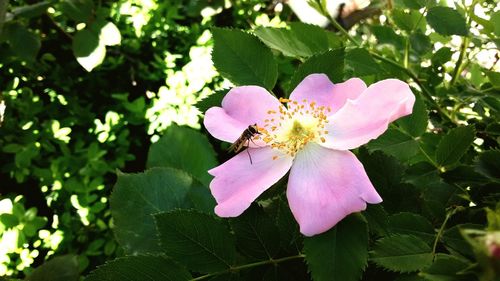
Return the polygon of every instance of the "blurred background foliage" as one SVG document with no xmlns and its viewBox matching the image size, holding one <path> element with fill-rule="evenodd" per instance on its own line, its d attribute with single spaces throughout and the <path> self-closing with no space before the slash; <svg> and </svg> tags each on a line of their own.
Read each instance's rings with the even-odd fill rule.
<svg viewBox="0 0 500 281">
<path fill-rule="evenodd" d="M 58 255 L 75 254 L 68 258 L 78 272 L 85 274 L 105 261 L 123 254 L 111 230 L 113 223 L 108 202 L 117 169 L 128 173 L 144 171 L 148 149 L 172 123 L 200 129 L 201 112 L 195 105 L 202 99 L 201 109 L 217 102 L 205 99 L 215 91 L 230 87 L 232 83 L 220 77 L 212 63 L 211 54 L 213 43 L 211 28 L 215 26 L 251 29 L 260 26 L 284 27 L 299 19 L 335 30 L 328 22 L 328 17 L 336 17 L 354 39 L 362 43 L 362 49 L 332 34 L 335 47 L 347 47 L 345 77 L 360 76 L 369 83 L 385 77 L 416 78 L 411 86 L 425 86 L 421 111 L 430 113 L 428 132 L 414 135 L 425 140 L 424 155 L 433 153 L 445 126 L 475 125 L 474 147 L 479 151 L 498 149 L 500 104 L 498 93 L 500 86 L 499 61 L 500 11 L 495 0 L 442 1 L 418 0 L 370 1 L 349 15 L 335 2 L 325 18 L 311 10 L 301 10 L 294 0 L 289 5 L 276 1 L 236 0 L 121 0 L 117 1 L 87 0 L 14 1 L 0 0 L 0 111 L 2 118 L 0 135 L 0 275 L 23 278 L 46 260 Z M 286 92 L 295 67 L 305 60 L 280 51 L 275 53 L 278 63 L 278 83 L 273 90 L 278 94 Z M 421 148 L 405 142 L 393 143 L 393 137 L 368 145 L 370 151 L 381 150 L 403 162 L 415 156 Z M 440 167 L 453 166 L 448 176 L 455 179 L 471 167 L 476 154 L 469 154 L 467 163 L 457 168 L 457 162 L 439 162 Z M 403 66 L 410 72 L 404 72 L 372 55 L 372 51 Z M 488 165 L 484 175 L 499 180 Z M 483 184 L 485 177 L 474 172 L 473 179 Z M 265 35 L 254 32 L 267 44 Z M 443 14 L 450 24 L 442 24 Z M 495 158 L 498 151 L 484 157 Z M 440 12 L 439 7 L 453 7 Z M 462 182 L 470 183 L 470 177 Z"/>
</svg>

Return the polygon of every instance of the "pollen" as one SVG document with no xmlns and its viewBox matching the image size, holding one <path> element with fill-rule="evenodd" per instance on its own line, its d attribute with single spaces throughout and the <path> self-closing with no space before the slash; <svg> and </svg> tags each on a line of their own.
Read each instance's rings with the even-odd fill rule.
<svg viewBox="0 0 500 281">
<path fill-rule="evenodd" d="M 273 110 L 267 110 L 269 116 L 264 122 L 272 129 L 269 131 L 265 130 L 259 130 L 262 134 L 262 139 L 273 148 L 289 155 L 293 157 L 306 146 L 309 142 L 322 143 L 326 143 L 325 135 L 329 134 L 324 128 L 326 123 L 328 123 L 327 117 L 331 111 L 331 107 L 320 106 L 314 101 L 304 99 L 300 101 L 284 98 L 279 99 L 281 104 L 277 111 Z M 277 159 L 277 156 L 273 156 L 273 160 Z"/>
</svg>

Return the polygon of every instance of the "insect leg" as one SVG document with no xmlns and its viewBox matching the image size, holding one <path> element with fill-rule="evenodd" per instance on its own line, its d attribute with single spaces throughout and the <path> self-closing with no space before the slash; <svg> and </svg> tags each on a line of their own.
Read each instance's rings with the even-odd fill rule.
<svg viewBox="0 0 500 281">
<path fill-rule="evenodd" d="M 251 166 L 253 163 L 251 156 L 249 152 L 249 147 L 250 149 L 249 144 L 249 143 L 251 139 L 248 139 L 247 142 L 247 148 L 246 150 L 250 160 Z"/>
</svg>

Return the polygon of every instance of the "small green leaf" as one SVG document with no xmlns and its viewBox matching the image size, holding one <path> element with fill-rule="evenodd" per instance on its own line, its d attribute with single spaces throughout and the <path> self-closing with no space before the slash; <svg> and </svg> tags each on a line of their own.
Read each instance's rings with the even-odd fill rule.
<svg viewBox="0 0 500 281">
<path fill-rule="evenodd" d="M 17 7 L 12 9 L 12 14 L 16 17 L 21 17 L 30 18 L 39 16 L 45 13 L 47 9 L 53 4 L 48 1 L 44 1 L 34 4 Z"/>
<path fill-rule="evenodd" d="M 500 166 L 500 150 L 488 150 L 480 154 L 476 162 L 476 170 L 480 173 L 492 179 L 500 180 L 500 174 L 499 176 Z"/>
<path fill-rule="evenodd" d="M 196 107 L 200 110 L 199 111 L 204 113 L 210 108 L 216 106 L 220 107 L 223 99 L 229 90 L 228 89 L 224 89 L 222 90 L 218 90 L 211 94 L 207 97 L 201 100 L 196 103 Z"/>
<path fill-rule="evenodd" d="M 495 88 L 500 88 L 500 74 L 499 72 L 491 71 L 485 71 L 486 74 L 490 82 L 493 86 Z"/>
<path fill-rule="evenodd" d="M 414 137 L 418 137 L 422 135 L 426 131 L 428 124 L 428 114 L 426 106 L 422 100 L 417 94 L 417 98 L 414 105 L 413 110 L 411 115 L 402 118 L 397 120 L 397 124 L 406 132 L 410 135 Z"/>
<path fill-rule="evenodd" d="M 73 20 L 79 23 L 80 22 L 86 23 L 90 21 L 93 17 L 94 5 L 92 0 L 64 0 L 59 3 L 59 7 L 63 14 L 67 16 Z"/>
<path fill-rule="evenodd" d="M 79 270 L 77 257 L 73 255 L 67 255 L 55 257 L 51 259 L 35 269 L 27 278 L 26 280 L 31 281 L 45 281 L 49 280 L 54 281 L 76 281 L 80 280 Z"/>
<path fill-rule="evenodd" d="M 118 179 L 110 199 L 111 211 L 114 221 L 116 239 L 127 253 L 154 253 L 159 252 L 155 226 L 152 214 L 164 211 L 169 211 L 178 208 L 189 208 L 196 206 L 197 192 L 204 191 L 206 200 L 213 200 L 207 189 L 199 183 L 191 178 L 187 173 L 171 168 L 154 168 L 140 174 L 118 174 Z"/>
<path fill-rule="evenodd" d="M 432 44 L 428 36 L 419 31 L 411 34 L 410 39 L 412 49 L 419 55 L 423 55 L 431 51 L 432 51 Z"/>
<path fill-rule="evenodd" d="M 402 4 L 408 8 L 412 9 L 416 9 L 417 10 L 422 8 L 425 7 L 427 0 L 402 0 Z"/>
<path fill-rule="evenodd" d="M 393 45 L 398 49 L 402 49 L 404 45 L 403 37 L 395 33 L 394 29 L 388 26 L 374 25 L 370 27 L 375 36 L 376 37 L 379 44 L 389 44 Z"/>
<path fill-rule="evenodd" d="M 201 182 L 207 186 L 212 178 L 206 171 L 217 166 L 217 160 L 213 149 L 206 136 L 195 130 L 190 128 L 171 125 L 165 132 L 158 142 L 151 145 L 148 155 L 147 168 L 156 167 L 173 167 L 188 172 Z"/>
<path fill-rule="evenodd" d="M 288 88 L 290 93 L 304 78 L 310 74 L 317 73 L 323 73 L 327 75 L 331 81 L 335 83 L 343 81 L 344 69 L 344 49 L 337 49 L 335 50 L 331 50 L 319 55 L 312 56 L 301 65 L 299 66 L 297 70 L 292 77 Z"/>
<path fill-rule="evenodd" d="M 455 256 L 446 254 L 438 253 L 435 257 L 435 259 L 432 265 L 422 271 L 421 275 L 427 279 L 425 280 L 436 281 L 462 281 L 475 280 L 474 276 L 467 274 L 458 274 L 471 266 L 471 263 L 466 260 L 459 258 Z"/>
<path fill-rule="evenodd" d="M 277 64 L 270 49 L 261 42 L 255 36 L 239 30 L 231 29 L 213 28 L 214 46 L 212 54 L 212 58 L 214 65 L 221 74 L 237 85 L 258 85 L 270 90 L 274 87 L 278 74 L 278 69 Z"/>
<path fill-rule="evenodd" d="M 380 150 L 387 154 L 395 157 L 402 161 L 407 161 L 416 154 L 418 153 L 418 144 L 416 140 L 409 136 L 403 133 L 397 129 L 390 128 L 383 134 L 376 139 L 372 140 L 367 144 L 367 148 L 371 151 Z"/>
<path fill-rule="evenodd" d="M 191 274 L 184 268 L 169 258 L 160 256 L 141 255 L 137 256 L 131 256 L 121 257 L 106 263 L 90 273 L 85 279 L 85 281 L 142 281 L 146 280 L 151 281 L 185 281 L 192 280 Z"/>
<path fill-rule="evenodd" d="M 389 217 L 389 224 L 391 232 L 399 234 L 404 234 L 413 235 L 420 238 L 430 244 L 434 241 L 435 237 L 434 227 L 432 225 L 426 218 L 420 215 L 412 213 L 406 212 L 395 214 Z"/>
<path fill-rule="evenodd" d="M 475 131 L 474 127 L 470 126 L 464 126 L 455 128 L 449 131 L 447 135 L 442 138 L 438 145 L 436 152 L 436 160 L 439 165 L 444 166 L 449 166 L 455 164 L 466 152 L 469 147 L 472 143 L 475 137 Z"/>
<path fill-rule="evenodd" d="M 455 10 L 449 7 L 437 6 L 429 9 L 426 16 L 427 21 L 430 26 L 439 33 L 443 35 L 459 35 L 464 36 L 468 34 L 465 18 L 459 13 Z"/>
<path fill-rule="evenodd" d="M 381 69 L 377 63 L 366 49 L 362 48 L 357 48 L 349 51 L 346 56 L 346 64 L 349 69 L 353 72 L 353 76 L 365 76 L 369 75 L 378 74 L 381 72 Z"/>
<path fill-rule="evenodd" d="M 366 221 L 359 215 L 350 215 L 334 227 L 325 233 L 310 237 L 304 239 L 304 252 L 306 256 L 306 262 L 313 278 L 313 280 L 318 281 L 328 280 L 329 281 L 354 281 L 359 280 L 364 269 L 367 264 L 368 252 L 367 254 L 368 240 L 368 234 Z"/>
<path fill-rule="evenodd" d="M 272 220 L 263 210 L 260 206 L 254 205 L 237 218 L 231 220 L 231 225 L 236 237 L 238 250 L 247 256 L 259 259 L 270 259 L 276 256 L 279 250 L 280 244 L 279 230 Z"/>
<path fill-rule="evenodd" d="M 494 31 L 495 35 L 500 37 L 500 11 L 495 11 L 491 16 L 490 21 L 494 27 Z"/>
<path fill-rule="evenodd" d="M 15 23 L 15 24 L 6 25 L 4 30 L 7 36 L 9 44 L 12 48 L 13 52 L 22 59 L 29 61 L 34 61 L 40 49 L 41 45 L 40 39 L 38 35 L 33 32 L 29 30 L 24 26 L 20 24 Z"/>
<path fill-rule="evenodd" d="M 156 214 L 155 218 L 161 244 L 161 248 L 165 254 L 186 265 L 188 269 L 202 273 L 210 273 L 228 269 L 233 265 L 236 255 L 235 244 L 235 240 L 224 223 L 209 215 L 193 211 L 183 210 L 175 210 L 173 211 Z"/>
<path fill-rule="evenodd" d="M 105 57 L 106 53 L 106 49 L 104 45 L 100 43 L 98 34 L 87 29 L 84 29 L 77 32 L 73 38 L 72 48 L 75 56 L 78 62 L 89 72 L 97 66 L 101 64 Z"/>
<path fill-rule="evenodd" d="M 291 23 L 289 29 L 283 28 L 264 27 L 260 26 L 255 30 L 255 34 L 267 45 L 271 48 L 278 50 L 286 56 L 295 57 L 309 57 L 326 51 L 331 47 L 329 37 L 334 36 L 333 34 L 318 26 L 296 22 L 295 23 Z M 340 48 L 340 43 L 336 45 Z"/>
<path fill-rule="evenodd" d="M 403 272 L 410 272 L 420 270 L 429 266 L 432 262 L 431 248 L 424 241 L 417 237 L 409 235 L 395 235 L 379 239 L 373 249 L 371 260 L 380 266 L 392 271 Z"/>
<path fill-rule="evenodd" d="M 450 48 L 446 47 L 442 47 L 434 53 L 431 59 L 431 61 L 434 66 L 438 66 L 442 65 L 447 62 L 450 61 L 451 58 L 453 53 Z"/>
<path fill-rule="evenodd" d="M 425 30 L 425 20 L 422 16 L 420 12 L 412 10 L 406 12 L 402 10 L 398 9 L 394 9 L 392 12 L 392 16 L 395 23 L 399 28 L 408 32 L 412 32 L 414 29 L 418 29 Z"/>
<path fill-rule="evenodd" d="M 12 214 L 5 213 L 0 215 L 0 221 L 3 225 L 3 226 L 7 228 L 11 228 L 16 226 L 20 223 L 18 217 Z"/>
</svg>

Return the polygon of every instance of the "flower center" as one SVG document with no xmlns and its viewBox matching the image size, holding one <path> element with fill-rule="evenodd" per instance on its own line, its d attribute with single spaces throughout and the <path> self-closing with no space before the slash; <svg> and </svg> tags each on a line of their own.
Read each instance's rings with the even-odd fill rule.
<svg viewBox="0 0 500 281">
<path fill-rule="evenodd" d="M 264 141 L 272 147 L 293 156 L 305 146 L 308 142 L 325 142 L 324 135 L 329 132 L 324 130 L 324 126 L 328 122 L 326 113 L 331 111 L 331 108 L 323 106 L 317 106 L 315 102 L 310 102 L 306 99 L 299 101 L 280 98 L 282 104 L 279 108 L 279 112 L 272 110 L 267 111 L 269 118 L 264 120 L 264 126 L 258 127 Z"/>
</svg>

